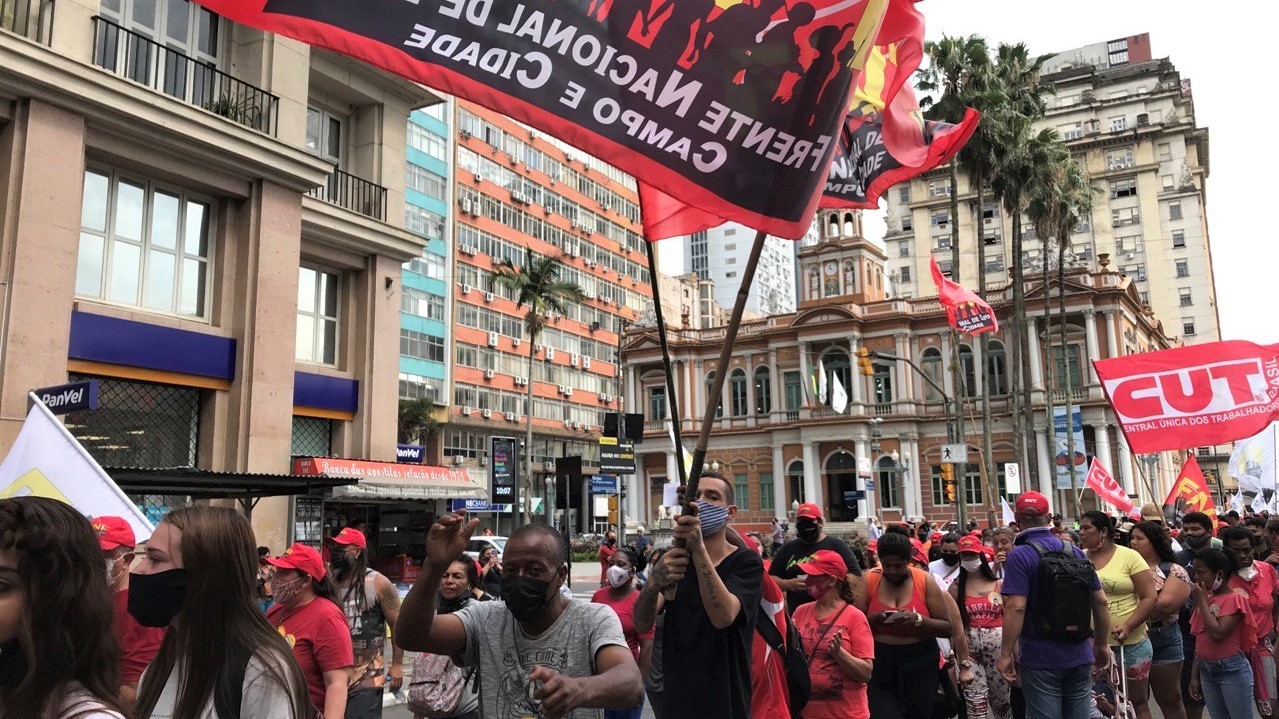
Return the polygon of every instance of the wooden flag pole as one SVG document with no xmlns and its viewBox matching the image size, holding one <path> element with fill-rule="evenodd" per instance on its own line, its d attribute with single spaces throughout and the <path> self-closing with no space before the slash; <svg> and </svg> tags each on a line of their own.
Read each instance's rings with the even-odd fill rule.
<svg viewBox="0 0 1279 719">
<path fill-rule="evenodd" d="M 661 350 L 668 398 L 667 403 L 672 424 L 673 448 L 675 453 L 679 476 L 679 484 L 684 485 L 687 481 L 687 469 L 685 465 L 681 431 L 682 418 L 680 414 L 669 349 L 666 325 L 664 319 L 653 242 L 646 241 L 647 258 L 660 346 Z"/>
</svg>

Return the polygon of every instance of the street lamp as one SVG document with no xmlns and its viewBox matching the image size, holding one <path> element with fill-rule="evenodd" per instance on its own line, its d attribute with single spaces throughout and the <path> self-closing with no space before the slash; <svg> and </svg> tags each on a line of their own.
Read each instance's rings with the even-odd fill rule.
<svg viewBox="0 0 1279 719">
<path fill-rule="evenodd" d="M 555 526 L 554 515 L 555 511 L 553 493 L 555 489 L 556 478 L 553 474 L 545 477 L 544 508 L 544 513 L 546 524 L 550 526 Z"/>
<path fill-rule="evenodd" d="M 721 465 L 717 460 L 711 462 L 710 466 L 711 472 L 718 473 Z"/>
</svg>

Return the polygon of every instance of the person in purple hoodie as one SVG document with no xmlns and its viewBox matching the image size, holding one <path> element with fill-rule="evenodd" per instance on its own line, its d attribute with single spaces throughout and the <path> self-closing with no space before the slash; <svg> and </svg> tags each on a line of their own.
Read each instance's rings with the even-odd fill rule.
<svg viewBox="0 0 1279 719">
<path fill-rule="evenodd" d="M 1047 498 L 1037 492 L 1025 492 L 1018 497 L 1015 508 L 1016 520 L 1023 529 L 1007 558 L 1001 591 L 1004 599 L 1004 621 L 1001 656 L 997 667 L 1010 683 L 1020 680 L 1025 699 L 1027 715 L 1040 719 L 1087 719 L 1090 714 L 1090 698 L 1092 668 L 1105 669 L 1113 661 L 1107 641 L 1110 630 L 1106 598 L 1095 570 L 1089 569 L 1092 603 L 1092 637 L 1073 642 L 1062 641 L 1040 636 L 1034 621 L 1046 601 L 1038 596 L 1041 552 L 1062 552 L 1084 560 L 1084 554 L 1077 547 L 1067 547 L 1048 528 L 1050 513 Z"/>
</svg>

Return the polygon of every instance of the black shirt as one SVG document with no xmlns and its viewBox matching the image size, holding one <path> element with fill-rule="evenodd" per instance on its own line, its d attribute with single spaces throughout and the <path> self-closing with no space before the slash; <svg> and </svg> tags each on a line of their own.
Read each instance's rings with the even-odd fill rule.
<svg viewBox="0 0 1279 719">
<path fill-rule="evenodd" d="M 785 579 L 794 579 L 803 573 L 797 565 L 808 562 L 818 550 L 829 550 L 838 553 L 845 562 L 850 574 L 861 575 L 860 565 L 855 555 L 843 540 L 830 536 L 825 536 L 814 544 L 808 544 L 798 539 L 788 541 L 780 547 L 773 557 L 769 573 L 773 576 Z M 796 592 L 786 591 L 788 612 L 792 614 L 798 606 L 814 601 L 805 590 Z"/>
<path fill-rule="evenodd" d="M 739 599 L 741 610 L 732 626 L 721 630 L 715 628 L 705 610 L 693 565 L 679 583 L 675 600 L 665 604 L 662 630 L 663 658 L 664 719 L 750 719 L 751 680 L 750 669 L 755 620 L 762 592 L 763 564 L 756 552 L 739 547 L 717 565 L 716 570 L 728 591 Z"/>
</svg>

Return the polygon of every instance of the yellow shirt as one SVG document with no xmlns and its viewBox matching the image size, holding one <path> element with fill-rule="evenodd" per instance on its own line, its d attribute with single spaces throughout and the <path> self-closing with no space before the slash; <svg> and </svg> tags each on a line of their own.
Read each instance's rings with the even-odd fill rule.
<svg viewBox="0 0 1279 719">
<path fill-rule="evenodd" d="M 1109 601 L 1110 624 L 1112 631 L 1126 623 L 1138 606 L 1140 599 L 1132 579 L 1134 575 L 1144 571 L 1149 572 L 1149 566 L 1137 551 L 1121 546 L 1115 546 L 1113 555 L 1105 567 L 1097 571 L 1103 590 Z M 1147 625 L 1143 622 L 1129 634 L 1124 642 L 1124 646 L 1136 644 L 1147 636 Z"/>
</svg>

